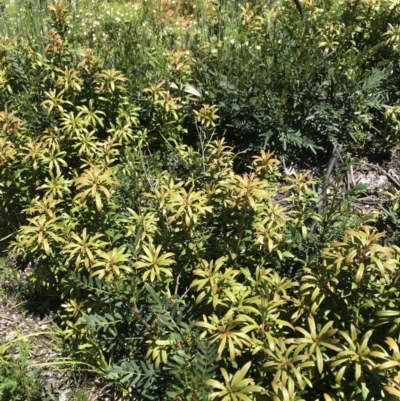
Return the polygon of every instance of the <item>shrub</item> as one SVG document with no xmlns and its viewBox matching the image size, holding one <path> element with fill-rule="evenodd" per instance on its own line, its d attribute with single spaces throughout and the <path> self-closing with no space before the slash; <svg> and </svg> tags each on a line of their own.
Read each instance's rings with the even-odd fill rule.
<svg viewBox="0 0 400 401">
<path fill-rule="evenodd" d="M 178 67 L 173 81 L 153 83 L 143 91 L 149 108 L 141 113 L 127 95 L 130 80 L 118 70 L 105 68 L 91 51 L 76 52 L 67 37 L 69 16 L 60 0 L 48 7 L 52 18 L 47 36 L 45 57 L 31 49 L 22 58 L 26 71 L 14 82 L 14 75 L 4 75 L 6 89 L 22 100 L 23 85 L 28 88 L 29 107 L 18 112 L 17 103 L 0 114 L 3 125 L 0 135 L 1 177 L 10 177 L 2 182 L 0 198 L 4 206 L 3 221 L 12 209 L 22 210 L 22 221 L 12 221 L 19 230 L 8 249 L 33 261 L 35 283 L 45 292 L 54 294 L 62 304 L 60 319 L 70 356 L 112 382 L 127 399 L 242 400 L 270 399 L 279 400 L 323 399 L 328 400 L 395 399 L 400 396 L 398 351 L 399 305 L 398 275 L 399 247 L 379 244 L 383 234 L 373 229 L 373 215 L 361 215 L 350 208 L 358 189 L 342 194 L 337 184 L 330 183 L 330 192 L 316 190 L 320 183 L 307 171 L 282 170 L 273 152 L 261 151 L 238 174 L 233 165 L 238 154 L 214 132 L 222 110 L 206 102 L 197 89 L 188 83 L 194 62 L 180 53 L 174 54 Z M 6 72 L 16 44 L 7 41 L 0 60 Z M 184 143 L 184 119 L 192 121 L 196 138 Z"/>
<path fill-rule="evenodd" d="M 378 151 L 398 142 L 397 106 L 398 102 L 398 48 L 398 4 L 389 0 L 359 1 L 305 1 L 303 16 L 299 15 L 292 1 L 263 2 L 219 1 L 178 2 L 171 4 L 149 1 L 140 4 L 83 2 L 71 8 L 72 16 L 65 31 L 69 43 L 90 48 L 103 58 L 105 68 L 119 68 L 129 79 L 127 95 L 131 102 L 141 107 L 141 120 L 149 130 L 153 129 L 157 141 L 162 141 L 153 122 L 161 123 L 152 103 L 143 92 L 143 88 L 153 88 L 164 80 L 163 91 L 167 91 L 180 109 L 178 126 L 162 134 L 168 139 L 178 136 L 192 146 L 197 138 L 192 102 L 182 105 L 182 92 L 170 89 L 175 83 L 179 89 L 190 83 L 203 95 L 202 101 L 218 107 L 220 118 L 217 133 L 240 151 L 248 150 L 254 153 L 266 148 L 274 149 L 283 161 L 301 165 L 304 160 L 318 167 L 328 160 L 334 147 L 340 142 L 351 155 L 367 152 L 371 144 Z M 6 13 L 19 13 L 18 18 L 26 18 L 24 13 L 12 7 Z M 44 19 L 44 14 L 38 5 L 36 9 L 37 20 Z M 18 27 L 13 27 L 16 37 L 24 36 Z M 31 36 L 31 40 L 44 47 L 42 41 Z"/>
</svg>

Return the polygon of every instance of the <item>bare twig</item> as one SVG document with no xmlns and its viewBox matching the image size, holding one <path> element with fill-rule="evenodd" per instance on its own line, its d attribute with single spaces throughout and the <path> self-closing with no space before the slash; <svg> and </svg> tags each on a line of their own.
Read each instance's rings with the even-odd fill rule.
<svg viewBox="0 0 400 401">
<path fill-rule="evenodd" d="M 378 197 L 373 198 L 375 197 L 369 196 L 368 195 L 361 198 L 357 198 L 357 199 L 354 203 L 355 205 L 360 204 L 377 204 L 375 205 L 381 204 L 382 201 L 383 200 Z"/>
<path fill-rule="evenodd" d="M 191 288 L 187 287 L 184 294 L 179 298 L 178 303 L 180 301 L 186 296 L 190 289 Z"/>
<path fill-rule="evenodd" d="M 174 294 L 176 295 L 178 292 L 179 286 L 180 276 L 181 278 L 181 273 L 180 271 L 176 279 L 176 282 Z"/>
<path fill-rule="evenodd" d="M 323 210 L 323 204 L 326 194 L 326 189 L 333 171 L 340 157 L 340 156 L 343 146 L 342 144 L 339 144 L 334 150 L 330 159 L 328 163 L 321 191 L 321 198 L 318 203 L 317 206 L 318 213 L 321 214 Z"/>
<path fill-rule="evenodd" d="M 153 191 L 155 190 L 155 188 L 151 179 L 148 174 L 148 169 L 144 160 L 144 157 L 142 152 L 140 148 L 139 147 L 140 158 L 142 165 L 143 171 L 145 175 L 146 179 L 148 182 L 150 186 Z"/>
<path fill-rule="evenodd" d="M 97 391 L 95 387 L 92 388 L 89 396 L 89 400 L 87 401 L 96 401 L 105 394 L 105 389 L 106 391 L 108 386 L 104 386 L 104 387 Z"/>
<path fill-rule="evenodd" d="M 364 165 L 366 165 L 375 168 L 384 174 L 396 185 L 399 190 L 400 188 L 400 184 L 398 180 L 397 180 L 392 176 L 388 173 L 382 168 L 379 166 L 369 163 L 365 162 Z"/>
<path fill-rule="evenodd" d="M 324 57 L 325 59 L 330 57 L 331 56 L 336 53 L 337 50 L 335 49 L 333 50 L 329 53 L 324 55 Z"/>
<path fill-rule="evenodd" d="M 5 237 L 0 239 L 0 241 L 3 241 L 8 238 L 12 236 L 14 234 L 12 233 L 10 234 L 9 235 Z"/>
<path fill-rule="evenodd" d="M 246 153 L 252 149 L 248 148 L 242 151 L 240 151 L 233 156 L 232 160 L 234 160 L 238 155 Z"/>
<path fill-rule="evenodd" d="M 348 176 L 349 177 L 350 175 L 350 179 L 347 179 L 347 189 L 350 190 L 351 185 L 355 186 L 356 184 L 354 177 L 353 165 L 351 164 L 349 169 Z"/>
<path fill-rule="evenodd" d="M 10 318 L 4 315 L 0 315 L 0 319 L 9 320 L 7 321 L 15 322 L 15 319 Z"/>
<path fill-rule="evenodd" d="M 149 324 L 143 319 L 138 310 L 136 303 L 135 302 L 132 308 L 133 311 L 138 320 L 149 330 L 151 330 L 151 328 Z"/>
<path fill-rule="evenodd" d="M 330 178 L 335 167 L 338 161 L 341 156 L 341 153 L 343 146 L 342 144 L 339 144 L 334 150 L 330 159 L 328 163 L 320 194 L 320 198 L 316 206 L 319 215 L 323 212 L 324 202 L 326 195 L 326 191 Z M 313 233 L 316 227 L 317 221 L 313 220 L 311 224 L 309 234 Z"/>
<path fill-rule="evenodd" d="M 197 123 L 195 123 L 196 129 L 199 135 L 200 144 L 201 148 L 201 154 L 203 171 L 203 175 L 207 174 L 206 173 L 205 153 L 206 149 L 212 140 L 213 136 L 214 136 L 214 132 L 213 132 L 208 141 L 206 145 L 205 141 L 206 139 L 206 134 L 202 128 L 197 125 Z"/>
</svg>

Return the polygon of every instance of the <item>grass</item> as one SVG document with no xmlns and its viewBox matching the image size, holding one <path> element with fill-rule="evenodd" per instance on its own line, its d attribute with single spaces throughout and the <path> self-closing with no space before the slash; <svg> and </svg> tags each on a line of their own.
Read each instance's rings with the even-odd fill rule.
<svg viewBox="0 0 400 401">
<path fill-rule="evenodd" d="M 168 75 L 169 53 L 181 50 L 194 51 L 202 43 L 207 44 L 209 37 L 219 48 L 224 41 L 230 45 L 238 43 L 237 36 L 239 19 L 237 14 L 235 18 L 230 19 L 231 25 L 225 24 L 224 31 L 211 32 L 218 23 L 221 17 L 218 2 L 210 0 L 150 0 L 130 2 L 105 1 L 101 2 L 84 0 L 70 6 L 72 17 L 70 24 L 69 37 L 70 41 L 92 49 L 105 60 L 105 64 L 127 71 L 138 71 L 137 77 L 143 72 L 143 77 L 150 81 L 149 70 L 164 79 Z M 46 0 L 8 0 L 5 5 L 4 18 L 0 18 L 0 33 L 16 38 L 22 37 L 31 41 L 40 42 L 45 32 L 45 23 L 47 15 Z"/>
<path fill-rule="evenodd" d="M 33 369 L 29 368 L 31 344 L 21 339 L 8 349 L 6 343 L 0 341 L 0 396 L 0 401 L 42 401 L 46 392 L 45 387 L 45 383 L 41 377 L 38 369 Z M 4 352 L 1 352 L 3 350 L 8 350 Z"/>
<path fill-rule="evenodd" d="M 22 37 L 26 39 L 34 41 L 41 37 L 45 34 L 44 25 L 44 21 L 47 15 L 47 1 L 41 0 L 12 0 L 3 2 L 5 6 L 0 21 L 0 30 L 1 34 L 13 37 Z"/>
<path fill-rule="evenodd" d="M 65 367 L 55 359 L 43 363 L 37 369 L 31 366 L 36 363 L 36 353 L 50 350 L 59 354 L 63 352 L 61 338 L 50 326 L 46 336 L 37 331 L 38 327 L 32 327 L 30 333 L 26 328 L 24 333 L 17 330 L 13 333 L 9 333 L 10 337 L 7 342 L 4 338 L 0 338 L 0 401 L 49 401 L 68 395 L 68 398 L 62 398 L 71 401 L 91 401 L 97 399 L 95 395 L 102 391 L 91 387 L 85 375 L 79 375 L 75 379 L 73 363 Z M 12 314 L 18 316 L 16 321 L 23 322 L 27 314 L 32 313 L 32 307 L 38 303 L 37 298 L 32 304 L 32 298 L 36 296 L 34 285 L 25 274 L 20 271 L 17 266 L 10 264 L 6 258 L 0 258 L 0 303 L 4 310 L 13 310 Z M 50 369 L 60 370 L 70 370 L 65 390 L 59 389 L 60 383 L 55 383 L 54 387 L 50 386 L 44 379 L 43 372 Z M 28 319 L 23 326 L 28 326 Z M 51 369 L 50 364 L 55 364 Z M 25 308 L 29 307 L 29 311 Z"/>
</svg>

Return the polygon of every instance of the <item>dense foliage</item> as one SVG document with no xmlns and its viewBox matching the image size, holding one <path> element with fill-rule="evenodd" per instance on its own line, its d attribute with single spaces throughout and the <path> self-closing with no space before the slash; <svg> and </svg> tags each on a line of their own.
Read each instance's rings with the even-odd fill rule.
<svg viewBox="0 0 400 401">
<path fill-rule="evenodd" d="M 74 27 L 73 16 L 61 0 L 48 4 L 49 18 L 43 42 L 7 37 L 0 37 L 0 223 L 7 250 L 32 263 L 37 290 L 58 300 L 60 322 L 69 356 L 111 382 L 127 400 L 330 400 L 399 399 L 400 393 L 399 309 L 400 305 L 399 271 L 400 247 L 382 244 L 383 235 L 374 228 L 375 216 L 355 212 L 350 205 L 362 188 L 345 191 L 333 180 L 325 187 L 307 171 L 283 168 L 272 150 L 249 151 L 268 145 L 284 157 L 296 155 L 296 148 L 315 150 L 321 160 L 339 143 L 351 150 L 358 141 L 397 142 L 397 33 L 398 4 L 385 1 L 326 4 L 323 11 L 317 3 L 305 2 L 303 19 L 289 2 L 266 7 L 256 4 L 207 3 L 197 18 L 203 17 L 203 26 L 188 36 L 189 55 L 185 46 L 165 49 L 165 58 L 117 56 L 116 39 L 123 50 L 133 28 L 97 48 L 104 60 L 88 47 L 77 49 L 76 41 L 86 42 Z M 151 34 L 160 46 L 167 39 L 155 12 Z M 223 28 L 235 26 L 237 36 L 223 41 Z M 107 13 L 99 14 L 100 24 L 112 23 Z M 147 38 L 142 22 L 136 30 Z M 392 213 L 396 216 L 398 206 L 395 195 Z M 254 46 L 244 45 L 247 37 Z"/>
<path fill-rule="evenodd" d="M 303 16 L 298 13 L 291 0 L 248 2 L 238 0 L 148 1 L 139 4 L 127 2 L 72 2 L 71 16 L 65 33 L 71 43 L 90 48 L 103 58 L 106 68 L 118 68 L 129 78 L 128 95 L 130 101 L 141 106 L 141 118 L 156 142 L 160 142 L 160 119 L 153 114 L 153 99 L 143 95 L 143 90 L 164 81 L 180 88 L 189 82 L 199 90 L 206 102 L 218 106 L 220 119 L 216 131 L 240 151 L 257 151 L 262 148 L 274 148 L 282 161 L 317 166 L 329 158 L 334 147 L 342 143 L 351 154 L 366 154 L 371 146 L 378 152 L 398 142 L 399 64 L 398 0 L 346 1 L 303 1 Z M 43 0 L 17 0 L 4 10 L 6 19 L 0 25 L 3 31 L 15 37 L 27 37 L 42 49 L 47 45 L 40 39 L 47 30 L 38 22 L 45 14 Z M 195 121 L 190 117 L 192 105 L 188 103 L 178 103 L 181 110 L 179 131 L 164 126 L 161 132 L 167 140 L 180 138 L 190 145 L 197 140 Z M 307 164 L 299 154 L 307 156 Z"/>
</svg>

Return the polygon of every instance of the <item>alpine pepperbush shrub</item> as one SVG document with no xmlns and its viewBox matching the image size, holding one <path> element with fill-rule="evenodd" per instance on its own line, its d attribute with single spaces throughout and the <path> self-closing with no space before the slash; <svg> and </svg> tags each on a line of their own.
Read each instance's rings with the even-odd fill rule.
<svg viewBox="0 0 400 401">
<path fill-rule="evenodd" d="M 318 181 L 307 171 L 283 170 L 273 152 L 263 150 L 252 157 L 243 174 L 233 168 L 237 154 L 225 139 L 215 134 L 221 110 L 205 101 L 198 89 L 185 80 L 175 83 L 156 81 L 142 91 L 151 107 L 148 126 L 143 125 L 138 107 L 128 97 L 129 80 L 121 71 L 103 66 L 100 58 L 88 49 L 76 51 L 67 38 L 70 17 L 60 0 L 49 5 L 50 18 L 45 56 L 27 46 L 27 51 L 18 53 L 23 44 L 2 38 L 0 60 L 4 82 L 3 102 L 9 94 L 12 100 L 0 114 L 1 221 L 8 222 L 9 251 L 32 261 L 34 282 L 43 293 L 54 296 L 62 304 L 58 312 L 68 355 L 109 381 L 128 400 L 301 400 L 318 399 L 333 400 L 396 399 L 400 398 L 399 323 L 399 247 L 381 245 L 383 234 L 374 229 L 374 215 L 361 215 L 350 208 L 356 190 L 342 195 L 334 181 L 329 184 L 330 191 L 317 192 Z M 196 129 L 196 140 L 190 147 L 182 138 L 182 121 L 189 112 Z M 10 55 L 19 54 L 22 73 L 17 76 Z"/>
</svg>

